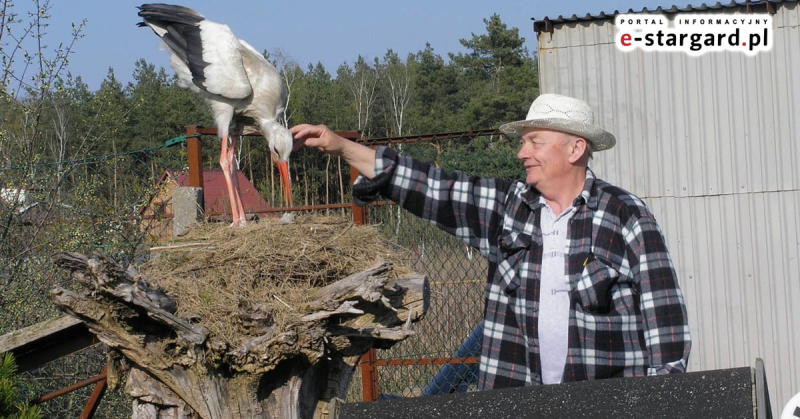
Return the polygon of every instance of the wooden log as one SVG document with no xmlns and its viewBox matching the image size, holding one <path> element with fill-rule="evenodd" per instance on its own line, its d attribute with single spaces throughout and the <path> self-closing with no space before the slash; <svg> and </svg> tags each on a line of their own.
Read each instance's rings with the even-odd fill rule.
<svg viewBox="0 0 800 419">
<path fill-rule="evenodd" d="M 385 262 L 382 262 L 362 272 L 352 275 L 325 287 L 312 292 L 317 299 L 307 305 L 302 311 L 311 312 L 319 310 L 335 310 L 340 303 L 342 301 L 358 297 L 366 301 L 373 302 L 380 299 L 389 280 L 388 272 L 391 265 Z"/>
<path fill-rule="evenodd" d="M 279 330 L 272 328 L 269 311 L 259 303 L 239 306 L 241 327 L 249 332 L 259 332 L 236 347 L 230 347 L 204 329 L 174 314 L 175 302 L 132 269 L 124 269 L 109 258 L 100 255 L 88 256 L 63 252 L 55 257 L 56 264 L 71 271 L 72 277 L 88 289 L 80 294 L 60 287 L 53 290 L 54 302 L 64 310 L 82 320 L 100 340 L 129 360 L 133 366 L 125 388 L 135 399 L 133 418 L 146 419 L 168 418 L 334 418 L 338 399 L 344 398 L 358 358 L 371 347 L 387 347 L 413 334 L 409 325 L 423 316 L 429 305 L 429 287 L 425 276 L 410 275 L 390 280 L 391 265 L 384 262 L 325 287 L 310 290 L 315 300 L 300 308 L 296 318 Z"/>
</svg>

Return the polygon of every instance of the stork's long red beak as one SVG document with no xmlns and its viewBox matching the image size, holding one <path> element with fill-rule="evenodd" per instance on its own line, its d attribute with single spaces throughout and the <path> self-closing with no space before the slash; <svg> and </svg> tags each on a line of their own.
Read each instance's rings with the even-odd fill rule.
<svg viewBox="0 0 800 419">
<path fill-rule="evenodd" d="M 285 206 L 292 207 L 293 205 L 292 201 L 291 182 L 289 171 L 288 162 L 283 162 L 279 160 L 276 160 L 281 180 L 281 186 L 283 191 L 284 203 Z"/>
</svg>

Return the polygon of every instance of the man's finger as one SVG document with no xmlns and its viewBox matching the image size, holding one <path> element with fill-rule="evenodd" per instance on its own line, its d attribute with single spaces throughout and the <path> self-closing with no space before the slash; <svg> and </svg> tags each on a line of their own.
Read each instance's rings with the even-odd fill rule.
<svg viewBox="0 0 800 419">
<path fill-rule="evenodd" d="M 298 124 L 300 125 L 296 125 L 290 128 L 290 131 L 293 135 L 300 131 L 309 127 L 311 127 L 311 125 L 307 124 Z"/>
<path fill-rule="evenodd" d="M 302 139 L 310 137 L 319 137 L 319 131 L 312 126 L 306 126 L 298 129 L 292 133 L 295 139 Z M 292 127 L 295 128 L 297 127 Z"/>
</svg>

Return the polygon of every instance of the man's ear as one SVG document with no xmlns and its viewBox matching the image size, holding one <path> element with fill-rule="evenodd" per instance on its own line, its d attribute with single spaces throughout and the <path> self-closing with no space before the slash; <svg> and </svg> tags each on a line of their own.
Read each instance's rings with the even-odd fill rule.
<svg viewBox="0 0 800 419">
<path fill-rule="evenodd" d="M 580 137 L 576 137 L 575 141 L 570 145 L 569 151 L 569 155 L 568 159 L 571 164 L 573 164 L 580 160 L 584 155 L 586 151 L 589 146 L 587 140 Z"/>
</svg>

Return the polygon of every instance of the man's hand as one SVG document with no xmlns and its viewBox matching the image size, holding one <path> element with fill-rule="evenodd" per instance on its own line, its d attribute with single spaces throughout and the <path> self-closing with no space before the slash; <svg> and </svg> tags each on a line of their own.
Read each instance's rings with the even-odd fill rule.
<svg viewBox="0 0 800 419">
<path fill-rule="evenodd" d="M 349 141 L 333 132 L 326 125 L 316 125 L 302 124 L 292 127 L 290 130 L 295 140 L 293 150 L 296 151 L 304 145 L 309 147 L 313 147 L 325 153 L 337 156 L 341 156 Z"/>
<path fill-rule="evenodd" d="M 314 148 L 328 154 L 343 158 L 353 167 L 366 177 L 371 179 L 374 175 L 375 150 L 365 146 L 346 139 L 336 134 L 324 125 L 316 125 L 302 124 L 292 127 L 290 130 L 294 139 L 293 151 L 300 149 L 303 145 Z"/>
</svg>

